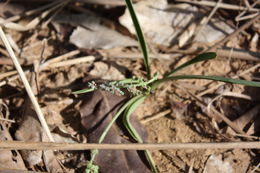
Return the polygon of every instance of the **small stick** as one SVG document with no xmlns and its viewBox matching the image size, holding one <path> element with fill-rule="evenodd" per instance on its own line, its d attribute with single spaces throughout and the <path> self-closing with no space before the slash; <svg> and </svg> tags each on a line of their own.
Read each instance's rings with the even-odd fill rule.
<svg viewBox="0 0 260 173">
<path fill-rule="evenodd" d="M 215 13 L 219 7 L 222 2 L 222 0 L 218 0 L 218 1 L 214 7 L 211 11 L 209 15 L 204 22 L 204 20 L 202 20 L 203 24 L 202 22 L 200 26 L 199 25 L 196 33 L 198 36 L 198 33 L 200 33 L 202 29 L 206 26 L 211 19 L 212 17 Z"/>
<path fill-rule="evenodd" d="M 255 173 L 260 166 L 260 161 L 258 164 L 250 173 Z"/>
<path fill-rule="evenodd" d="M 28 16 L 38 13 L 54 6 L 62 2 L 64 0 L 58 0 L 60 1 L 55 1 L 51 3 L 44 6 L 42 6 L 38 8 L 28 11 L 21 15 L 18 15 L 10 17 L 11 18 L 6 19 L 2 22 L 0 22 L 0 25 L 4 24 L 8 22 L 14 22 L 20 19 L 24 16 Z"/>
<path fill-rule="evenodd" d="M 128 52 L 128 53 L 121 51 L 117 51 L 113 52 L 112 48 L 111 50 L 99 50 L 99 51 L 103 56 L 113 58 L 119 58 L 130 59 L 134 59 L 143 58 L 141 53 L 136 53 Z M 172 60 L 173 58 L 177 58 L 181 56 L 182 54 L 177 53 L 175 54 L 163 54 L 159 53 L 158 55 L 152 54 L 151 53 L 149 57 L 152 59 L 157 59 L 168 60 Z"/>
<path fill-rule="evenodd" d="M 205 52 L 209 52 L 214 50 L 215 49 L 219 46 L 223 44 L 227 41 L 229 40 L 238 34 L 243 31 L 256 21 L 260 18 L 260 13 L 254 18 L 253 18 L 243 25 L 237 29 L 237 30 L 230 34 L 226 37 L 218 42 L 213 46 L 206 50 Z"/>
<path fill-rule="evenodd" d="M 63 143 L 41 142 L 35 142 L 13 141 L 0 141 L 0 150 L 90 150 L 94 149 L 103 150 L 162 150 L 185 149 L 260 149 L 260 142 L 229 142 L 207 143 L 171 143 L 173 144 L 165 143 L 160 143 L 156 144 L 152 143 L 144 143 L 110 144 L 87 143 Z"/>
<path fill-rule="evenodd" d="M 233 123 L 235 123 L 242 131 L 244 127 L 246 127 L 248 123 L 252 122 L 258 114 L 258 113 L 260 109 L 260 104 L 257 105 L 253 107 L 253 108 L 246 112 L 238 118 L 233 121 Z M 248 132 L 250 132 L 250 128 L 248 128 L 248 130 L 246 132 L 249 136 Z"/>
<path fill-rule="evenodd" d="M 11 76 L 17 73 L 17 71 L 13 70 L 15 71 L 11 71 L 0 74 L 0 80 L 2 80 L 2 79 L 7 77 L 10 76 Z"/>
<path fill-rule="evenodd" d="M 232 53 L 231 58 L 235 58 L 237 59 L 253 61 L 260 61 L 260 53 L 258 52 L 248 51 L 241 49 L 232 49 Z M 222 57 L 222 56 L 226 57 L 230 55 L 230 54 L 231 49 L 229 48 L 224 48 L 222 49 L 217 49 L 217 53 L 218 57 Z"/>
<path fill-rule="evenodd" d="M 50 64 L 48 67 L 51 68 L 59 67 L 63 66 L 67 66 L 77 64 L 88 62 L 91 62 L 95 60 L 95 57 L 93 56 L 87 56 L 83 57 L 80 57 L 75 59 L 71 59 L 66 61 L 59 62 Z"/>
<path fill-rule="evenodd" d="M 0 172 L 3 173 L 50 173 L 48 172 L 41 172 L 43 171 L 39 172 L 33 171 L 23 170 L 19 170 L 19 168 L 15 169 L 0 168 Z"/>
<path fill-rule="evenodd" d="M 238 18 L 236 21 L 240 21 L 250 19 L 256 17 L 258 14 L 259 13 L 256 13 L 248 15 Z"/>
<path fill-rule="evenodd" d="M 56 63 L 60 63 L 58 62 L 64 59 L 68 59 L 66 58 L 74 56 L 80 53 L 80 51 L 79 50 L 75 50 L 70 52 L 69 52 L 65 54 L 59 56 L 55 58 L 51 59 L 44 63 L 40 65 L 40 70 L 43 70 L 48 69 L 49 66 Z M 12 76 L 12 77 L 7 79 L 7 80 L 0 82 L 0 87 L 11 81 L 12 81 L 18 78 L 18 75 L 14 75 L 16 76 Z M 11 72 L 7 72 L 1 75 L 0 74 L 0 79 L 4 78 L 2 77 L 7 77 L 13 74 L 13 73 L 15 74 L 18 72 L 16 71 L 9 71 Z M 24 72 L 25 74 L 29 73 L 29 70 L 25 70 Z M 72 65 L 74 64 L 69 64 Z M 54 64 L 53 66 L 55 66 Z"/>
<path fill-rule="evenodd" d="M 79 2 L 84 3 L 97 4 L 101 5 L 105 5 L 120 6 L 125 6 L 125 3 L 121 0 L 115 0 L 111 1 L 105 0 L 78 0 Z"/>
<path fill-rule="evenodd" d="M 12 123 L 16 123 L 14 122 L 16 121 L 8 119 L 4 118 L 1 118 L 0 116 L 0 121 L 4 121 Z"/>
<path fill-rule="evenodd" d="M 74 50 L 72 51 L 71 51 L 67 53 L 51 59 L 44 63 L 46 65 L 53 63 L 59 62 L 70 57 L 74 56 L 79 54 L 81 52 L 78 50 Z"/>
<path fill-rule="evenodd" d="M 0 24 L 0 26 L 4 26 L 2 27 L 13 29 L 19 31 L 26 31 L 32 29 L 37 25 L 39 24 L 41 20 L 48 16 L 48 14 L 58 8 L 63 5 L 62 1 L 59 1 L 60 3 L 41 13 L 40 16 L 38 16 L 36 17 L 27 24 L 25 25 L 26 26 L 15 23 L 11 22 L 5 22 Z"/>
<path fill-rule="evenodd" d="M 243 11 L 237 16 L 236 16 L 235 20 L 238 21 L 241 19 L 241 15 L 242 16 L 247 12 L 249 8 L 252 8 L 260 2 L 259 0 L 257 0 L 251 5 L 247 2 L 249 1 L 245 1 L 247 6 L 247 8 L 243 10 L 245 11 Z"/>
<path fill-rule="evenodd" d="M 188 173 L 193 173 L 194 171 L 193 170 L 195 159 L 196 158 L 192 158 L 190 167 L 189 168 Z"/>
<path fill-rule="evenodd" d="M 212 113 L 216 116 L 220 118 L 237 133 L 245 135 L 247 134 L 242 130 L 236 126 L 236 124 L 232 122 L 232 121 L 222 114 L 212 106 L 210 110 L 211 110 Z M 200 97 L 193 94 L 187 90 L 177 85 L 174 85 L 183 91 L 187 93 L 193 98 L 201 104 L 202 104 L 206 109 L 207 105 L 204 101 L 202 101 Z"/>
<path fill-rule="evenodd" d="M 242 10 L 246 10 L 250 11 L 259 12 L 260 10 L 256 8 L 240 7 L 242 6 L 235 5 L 224 3 L 220 3 L 219 5 L 219 9 L 220 8 L 231 10 L 238 10 L 238 11 Z M 190 3 L 196 5 L 206 6 L 215 7 L 217 3 L 216 2 L 208 1 L 198 1 L 182 0 L 176 0 L 176 2 L 181 2 Z"/>
<path fill-rule="evenodd" d="M 42 112 L 35 96 L 33 93 L 33 92 L 25 75 L 17 59 L 15 54 L 12 49 L 6 36 L 2 29 L 1 25 L 0 28 L 0 36 L 15 66 L 22 81 L 29 97 L 34 107 L 41 124 L 47 135 L 50 140 L 50 141 L 54 142 L 54 140 L 52 136 L 49 128 L 45 120 L 44 116 Z"/>
<path fill-rule="evenodd" d="M 141 120 L 141 123 L 145 123 L 144 124 L 156 119 L 158 119 L 165 116 L 166 115 L 170 113 L 171 113 L 171 109 L 167 109 L 167 110 L 161 112 L 157 114 L 150 117 L 145 118 Z"/>
<path fill-rule="evenodd" d="M 247 138 L 251 140 L 254 139 L 254 140 L 258 140 L 259 142 L 260 138 L 260 137 L 256 136 L 249 135 L 235 134 L 231 134 L 231 135 L 239 137 Z"/>
</svg>

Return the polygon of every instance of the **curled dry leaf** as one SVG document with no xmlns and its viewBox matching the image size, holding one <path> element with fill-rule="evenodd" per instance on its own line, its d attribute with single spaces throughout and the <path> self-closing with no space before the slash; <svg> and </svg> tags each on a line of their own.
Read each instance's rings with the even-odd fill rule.
<svg viewBox="0 0 260 173">
<path fill-rule="evenodd" d="M 82 124 L 86 130 L 88 134 L 88 143 L 97 143 L 102 133 L 117 111 L 122 105 L 125 101 L 127 97 L 118 96 L 106 91 L 98 91 L 100 90 L 87 94 L 86 99 L 81 108 L 80 112 L 82 119 Z M 151 172 L 144 163 L 140 157 L 139 153 L 136 151 L 105 150 L 101 150 L 96 157 L 95 164 L 99 166 L 101 173 L 124 172 L 139 172 L 146 173 Z M 103 143 L 129 143 L 129 140 L 127 140 L 126 133 L 122 126 L 122 120 L 119 120 L 112 126 L 104 140 Z M 145 139 L 147 135 L 138 120 L 134 118 L 134 115 L 131 116 L 131 121 L 139 134 Z"/>
</svg>

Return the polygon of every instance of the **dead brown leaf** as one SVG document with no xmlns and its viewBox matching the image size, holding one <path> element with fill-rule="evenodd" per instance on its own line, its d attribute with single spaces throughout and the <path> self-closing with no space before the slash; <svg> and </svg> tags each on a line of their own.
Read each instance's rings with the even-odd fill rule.
<svg viewBox="0 0 260 173">
<path fill-rule="evenodd" d="M 126 98 L 124 97 L 115 95 L 109 92 L 103 91 L 94 91 L 96 92 L 89 93 L 83 105 L 80 110 L 81 115 L 82 119 L 82 124 L 88 133 L 88 143 L 97 143 L 100 136 L 118 109 L 124 102 Z M 145 173 L 151 172 L 144 163 L 140 157 L 139 153 L 135 151 L 104 150 L 100 151 L 95 160 L 95 164 L 97 164 L 100 168 L 100 172 L 110 173 L 115 172 L 141 172 Z M 125 135 L 126 134 L 124 130 L 122 130 L 122 121 L 118 120 L 117 123 L 112 126 L 104 140 L 103 143 L 129 143 L 129 141 Z M 131 120 L 134 126 L 140 135 L 146 138 L 146 133 L 138 121 L 135 119 L 133 114 Z"/>
<path fill-rule="evenodd" d="M 31 102 L 27 101 L 24 106 L 25 106 L 25 110 L 23 115 L 24 117 L 23 121 L 20 124 L 19 128 L 16 132 L 15 135 L 18 140 L 25 141 L 36 141 L 34 142 L 43 141 L 48 141 L 48 138 L 46 134 L 42 128 L 38 120 L 35 112 L 32 108 Z M 42 163 L 45 163 L 46 168 L 50 171 L 54 173 L 61 173 L 64 171 L 63 170 L 58 162 L 58 161 L 53 153 L 53 151 L 32 151 L 23 150 L 21 153 L 23 157 L 31 167 L 32 166 Z"/>
</svg>

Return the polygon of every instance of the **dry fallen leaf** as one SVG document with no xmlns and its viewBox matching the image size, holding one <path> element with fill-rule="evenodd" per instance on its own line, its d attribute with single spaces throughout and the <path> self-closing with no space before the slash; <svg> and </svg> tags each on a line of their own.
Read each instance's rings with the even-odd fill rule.
<svg viewBox="0 0 260 173">
<path fill-rule="evenodd" d="M 15 134 L 15 136 L 17 140 L 26 141 L 33 141 L 37 142 L 44 141 L 48 141 L 48 138 L 46 134 L 42 128 L 41 125 L 38 120 L 35 112 L 32 108 L 31 102 L 27 101 L 25 104 L 25 110 L 23 114 L 24 118 Z M 55 156 L 52 151 L 36 151 L 22 150 L 21 152 L 22 156 L 27 162 L 30 166 L 33 166 L 44 162 L 47 169 L 52 172 L 55 173 L 62 173 L 63 171 Z"/>
<path fill-rule="evenodd" d="M 96 91 L 88 94 L 84 103 L 80 110 L 80 112 L 82 119 L 82 124 L 88 133 L 88 143 L 97 143 L 100 136 L 105 128 L 111 120 L 113 116 L 121 105 L 125 102 L 126 97 L 118 96 L 106 91 Z M 101 150 L 97 156 L 95 162 L 100 168 L 100 172 L 106 173 L 119 172 L 140 172 L 145 173 L 151 172 L 143 162 L 138 152 L 136 151 Z M 118 120 L 116 124 L 114 124 L 108 133 L 103 142 L 104 143 L 130 143 L 127 139 L 125 131 L 122 126 L 122 120 Z M 133 125 L 141 136 L 145 139 L 147 135 L 145 131 L 142 127 L 140 123 L 134 118 L 133 114 L 131 120 Z"/>
<path fill-rule="evenodd" d="M 137 41 L 121 34 L 118 32 L 107 27 L 103 25 L 102 24 L 101 18 L 93 15 L 86 15 L 82 14 L 78 15 L 68 14 L 60 14 L 53 20 L 57 23 L 69 24 L 77 27 L 72 33 L 70 37 L 70 42 L 80 48 L 93 49 L 97 48 L 108 49 L 116 47 L 136 46 L 138 45 Z"/>
</svg>

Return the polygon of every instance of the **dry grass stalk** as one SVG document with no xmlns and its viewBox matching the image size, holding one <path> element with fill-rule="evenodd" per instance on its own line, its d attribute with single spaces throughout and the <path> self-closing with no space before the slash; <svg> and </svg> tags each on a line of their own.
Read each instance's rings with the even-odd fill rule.
<svg viewBox="0 0 260 173">
<path fill-rule="evenodd" d="M 242 10 L 246 10 L 255 12 L 259 12 L 260 10 L 256 8 L 251 8 L 235 5 L 224 3 L 220 2 L 222 3 L 219 3 L 219 8 L 221 8 L 231 10 L 238 10 L 238 11 Z M 206 1 L 198 1 L 182 0 L 176 0 L 177 2 L 181 2 L 190 3 L 196 5 L 207 6 L 214 7 L 216 6 L 218 2 Z"/>
<path fill-rule="evenodd" d="M 150 117 L 144 118 L 146 119 L 141 120 L 141 123 L 145 123 L 144 124 L 156 119 L 158 119 L 165 116 L 166 115 L 171 113 L 171 109 L 167 109 L 167 110 L 161 112 L 157 114 Z"/>
<path fill-rule="evenodd" d="M 20 64 L 19 63 L 14 52 L 11 47 L 7 38 L 6 37 L 5 33 L 3 31 L 1 25 L 0 28 L 0 37 L 2 40 L 8 52 L 21 79 L 23 83 L 29 97 L 34 107 L 41 124 L 47 135 L 50 140 L 50 141 L 54 142 L 54 140 L 52 136 L 50 131 L 43 114 L 35 96 L 33 93 L 32 88 L 31 88 L 27 79 Z"/>
<path fill-rule="evenodd" d="M 246 133 L 244 131 L 237 127 L 237 125 L 230 120 L 225 116 L 222 114 L 212 106 L 211 105 L 210 110 L 212 112 L 208 112 L 213 114 L 213 117 L 216 116 L 220 118 L 222 120 L 237 133 L 239 134 L 246 135 Z M 197 101 L 203 106 L 204 106 L 206 109 L 208 105 L 203 101 L 202 100 L 200 97 L 193 94 L 184 88 L 180 86 L 177 85 L 175 86 L 182 90 L 188 94 Z"/>
<path fill-rule="evenodd" d="M 258 171 L 256 170 L 259 169 L 260 165 L 260 161 L 258 164 L 250 173 L 254 173 Z"/>
<path fill-rule="evenodd" d="M 62 143 L 40 142 L 34 142 L 14 141 L 0 141 L 0 150 L 89 150 L 93 149 L 106 150 L 162 150 L 185 149 L 260 149 L 260 142 L 230 142 L 208 143 L 171 143 L 173 144 L 162 143 L 156 144 L 152 143 L 148 143 L 114 144 L 108 144 L 86 143 Z"/>
<path fill-rule="evenodd" d="M 202 19 L 200 26 L 199 25 L 196 33 L 197 35 L 200 31 L 201 32 L 202 29 L 206 26 L 213 16 L 219 7 L 222 2 L 222 0 L 218 0 L 218 1 L 210 13 L 207 17 Z"/>
<path fill-rule="evenodd" d="M 64 0 L 58 0 L 60 1 L 55 1 L 51 3 L 44 6 L 42 6 L 38 8 L 28 11 L 23 14 L 10 17 L 11 18 L 5 19 L 6 20 L 0 22 L 0 25 L 2 25 L 9 22 L 14 22 L 21 19 L 22 17 L 29 16 L 39 13 L 45 10 L 57 5 L 58 4 L 59 4 Z"/>
<path fill-rule="evenodd" d="M 115 0 L 111 1 L 103 0 L 79 0 L 77 1 L 93 4 L 105 5 L 120 6 L 125 6 L 125 2 L 121 0 Z"/>
<path fill-rule="evenodd" d="M 49 9 L 48 9 L 40 14 L 40 15 L 36 17 L 27 24 L 26 25 L 22 25 L 15 23 L 11 22 L 7 22 L 8 18 L 7 20 L 4 20 L 0 18 L 1 20 L 0 19 L 1 24 L 0 25 L 5 27 L 11 29 L 19 31 L 26 31 L 32 29 L 33 29 L 39 24 L 41 20 L 48 16 L 50 13 L 54 11 L 58 8 L 62 6 L 63 6 L 64 2 L 67 3 L 68 0 L 66 1 L 62 1 L 57 4 L 57 5 L 49 7 L 51 8 Z"/>
<path fill-rule="evenodd" d="M 52 68 L 66 66 L 78 64 L 82 63 L 91 62 L 95 60 L 95 57 L 93 56 L 83 56 L 85 57 L 81 57 L 73 59 L 72 59 L 65 61 L 53 63 L 48 66 L 44 66 L 47 68 Z"/>
<path fill-rule="evenodd" d="M 14 122 L 16 121 L 8 119 L 4 118 L 1 118 L 0 116 L 0 121 L 4 121 L 12 123 L 16 123 Z"/>
<path fill-rule="evenodd" d="M 235 19 L 236 21 L 240 21 L 245 19 L 246 18 L 248 17 L 246 16 L 242 17 L 248 10 L 249 9 L 255 7 L 258 3 L 259 5 L 259 0 L 257 0 L 251 5 L 249 4 L 247 0 L 243 2 L 245 2 L 246 3 L 247 9 L 243 10 Z"/>
<path fill-rule="evenodd" d="M 49 68 L 49 66 L 54 66 L 54 68 L 56 63 L 61 63 L 58 61 L 61 61 L 68 58 L 76 55 L 80 53 L 80 51 L 79 50 L 76 50 L 72 51 L 62 55 L 49 60 L 44 63 L 40 65 L 39 70 L 44 70 Z M 12 76 L 13 77 L 7 79 L 7 80 L 0 82 L 0 87 L 8 83 L 9 82 L 10 82 L 17 79 L 19 76 L 17 75 L 16 75 Z M 7 72 L 0 75 L 0 79 L 5 78 L 17 73 L 17 71 L 9 71 L 11 72 Z M 24 73 L 26 74 L 30 72 L 29 70 L 25 70 Z M 75 64 L 79 63 L 79 61 L 74 61 Z M 68 63 L 64 63 L 64 65 L 68 65 Z M 75 65 L 71 63 L 70 63 L 69 65 Z"/>
<path fill-rule="evenodd" d="M 260 53 L 258 52 L 248 51 L 240 49 L 233 49 L 231 50 L 230 48 L 226 48 L 224 49 L 217 49 L 217 53 L 218 57 L 228 57 L 230 55 L 230 51 L 232 51 L 231 59 L 232 58 L 240 59 L 244 60 L 255 61 L 260 61 Z"/>
</svg>

